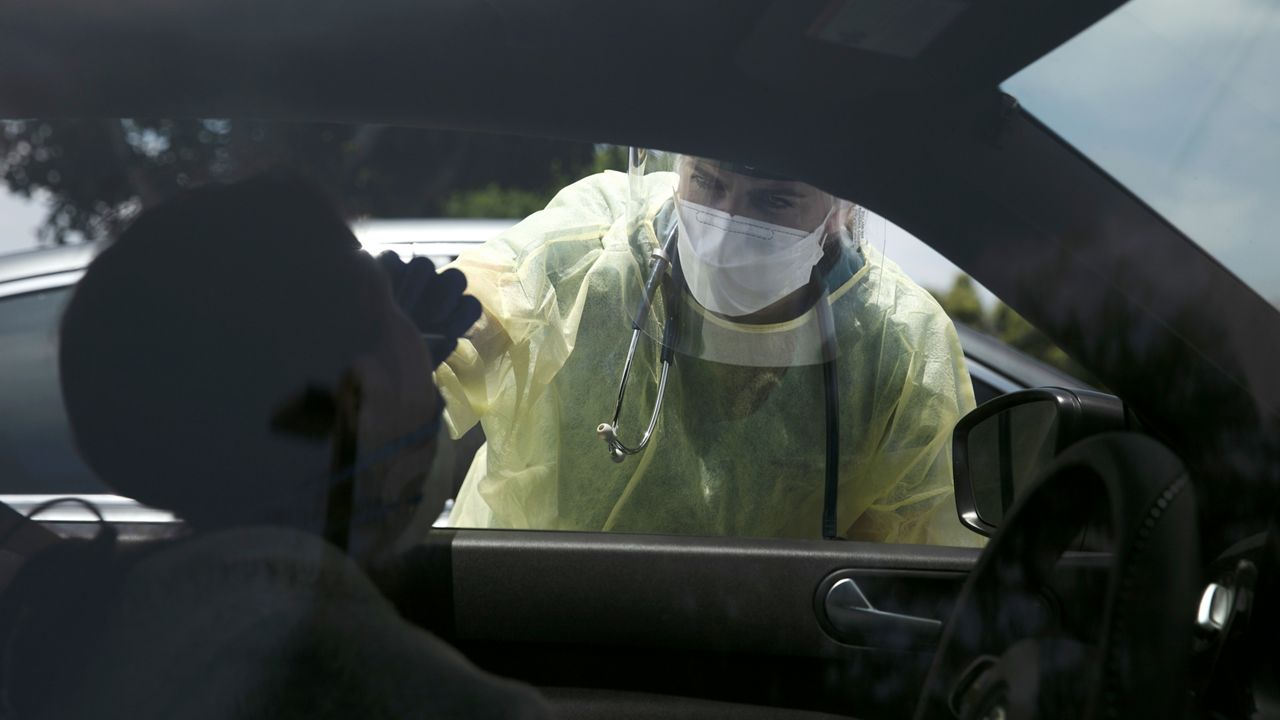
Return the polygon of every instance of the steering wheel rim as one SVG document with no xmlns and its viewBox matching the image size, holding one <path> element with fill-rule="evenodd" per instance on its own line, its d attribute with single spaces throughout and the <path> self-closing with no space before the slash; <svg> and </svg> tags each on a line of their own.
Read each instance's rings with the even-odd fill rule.
<svg viewBox="0 0 1280 720">
<path fill-rule="evenodd" d="M 1189 704 L 1181 693 L 1190 656 L 1200 570 L 1194 493 L 1183 465 L 1166 447 L 1151 439 L 1134 433 L 1108 433 L 1084 440 L 1063 453 L 1016 504 L 968 577 L 942 637 L 915 713 L 917 720 L 963 718 L 1178 718 Z M 1114 544 L 1106 563 L 1105 591 L 1096 601 L 1092 634 L 1058 624 L 1049 583 L 1056 566 L 1080 531 L 1100 521 L 1107 526 Z"/>
</svg>

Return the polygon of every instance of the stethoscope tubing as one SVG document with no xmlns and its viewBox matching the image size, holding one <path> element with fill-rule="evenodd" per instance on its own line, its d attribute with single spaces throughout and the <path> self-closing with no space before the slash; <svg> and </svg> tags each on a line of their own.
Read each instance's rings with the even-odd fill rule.
<svg viewBox="0 0 1280 720">
<path fill-rule="evenodd" d="M 674 350 L 676 327 L 675 316 L 670 313 L 664 328 L 661 352 L 661 368 L 657 395 L 648 425 L 639 442 L 633 447 L 625 445 L 618 437 L 618 429 L 625 399 L 626 389 L 642 329 L 652 308 L 653 300 L 661 283 L 670 271 L 676 236 L 677 228 L 673 225 L 662 245 L 652 252 L 650 270 L 637 311 L 632 322 L 632 334 L 620 381 L 613 415 L 610 421 L 597 426 L 597 433 L 606 443 L 613 461 L 620 464 L 627 456 L 642 452 L 652 438 L 665 394 L 670 368 L 674 360 Z"/>
</svg>

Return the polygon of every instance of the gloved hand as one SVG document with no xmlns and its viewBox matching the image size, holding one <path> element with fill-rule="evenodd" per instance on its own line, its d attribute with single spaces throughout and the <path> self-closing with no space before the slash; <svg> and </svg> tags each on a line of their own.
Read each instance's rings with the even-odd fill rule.
<svg viewBox="0 0 1280 720">
<path fill-rule="evenodd" d="M 458 339 L 468 331 L 480 317 L 482 310 L 479 300 L 463 294 L 466 287 L 466 277 L 459 271 L 452 268 L 437 274 L 433 261 L 424 257 L 417 257 L 406 264 L 393 251 L 385 251 L 377 257 L 377 261 L 390 278 L 397 303 L 414 322 L 423 334 L 436 368 L 456 349 Z"/>
</svg>

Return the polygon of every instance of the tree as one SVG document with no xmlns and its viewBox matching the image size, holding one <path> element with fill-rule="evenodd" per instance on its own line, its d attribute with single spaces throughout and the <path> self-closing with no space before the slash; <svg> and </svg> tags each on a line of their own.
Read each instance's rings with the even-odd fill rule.
<svg viewBox="0 0 1280 720">
<path fill-rule="evenodd" d="M 954 321 L 963 323 L 977 329 L 986 329 L 987 323 L 982 304 L 972 280 L 966 275 L 957 275 L 949 291 L 943 295 L 935 295 L 945 311 Z"/>
<path fill-rule="evenodd" d="M 291 168 L 330 191 L 349 216 L 400 217 L 488 215 L 518 217 L 542 206 L 562 185 L 604 167 L 618 167 L 621 156 L 615 148 L 563 141 L 375 125 L 351 125 L 211 119 L 197 120 L 125 119 L 93 121 L 29 120 L 0 122 L 0 176 L 11 192 L 27 197 L 45 190 L 51 199 L 49 214 L 40 232 L 42 242 L 56 244 L 111 235 L 139 210 L 162 201 L 185 188 L 216 181 L 228 181 L 272 168 Z"/>
<path fill-rule="evenodd" d="M 972 279 L 965 275 L 958 275 L 954 280 L 952 286 L 946 293 L 931 291 L 944 310 L 953 321 L 991 335 L 1007 345 L 1042 361 L 1096 387 L 1103 387 L 1093 375 L 1072 359 L 1046 336 L 1010 307 L 997 300 L 989 309 L 984 307 Z"/>
</svg>

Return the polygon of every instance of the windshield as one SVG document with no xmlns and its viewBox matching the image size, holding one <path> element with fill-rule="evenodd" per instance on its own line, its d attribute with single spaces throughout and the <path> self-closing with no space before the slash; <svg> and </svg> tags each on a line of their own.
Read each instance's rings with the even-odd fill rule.
<svg viewBox="0 0 1280 720">
<path fill-rule="evenodd" d="M 1006 81 L 1002 87 L 1030 112 L 1117 179 L 1270 302 L 1280 307 L 1280 250 L 1272 240 L 1276 223 L 1275 198 L 1280 197 L 1280 87 L 1275 80 L 1275 69 L 1280 66 L 1280 3 L 1256 0 L 1224 0 L 1208 3 L 1191 0 L 1134 0 Z"/>
</svg>

